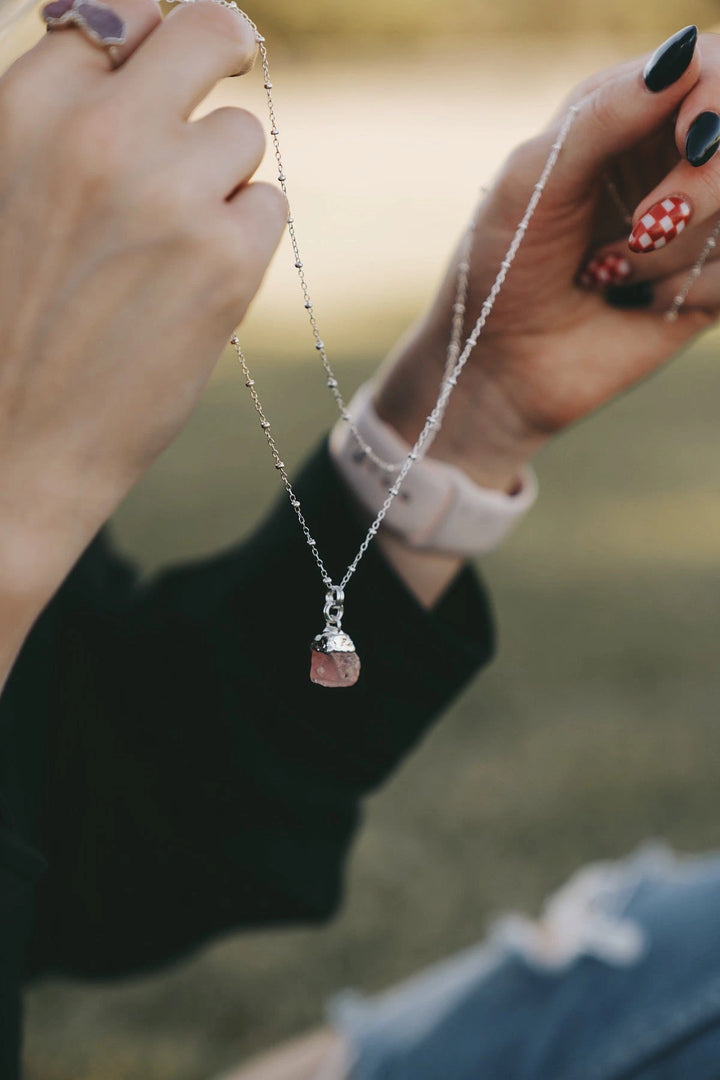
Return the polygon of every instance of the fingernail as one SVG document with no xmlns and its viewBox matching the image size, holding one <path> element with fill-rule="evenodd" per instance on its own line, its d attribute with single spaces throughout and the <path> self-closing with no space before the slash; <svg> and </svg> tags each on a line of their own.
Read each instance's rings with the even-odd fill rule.
<svg viewBox="0 0 720 1080">
<path fill-rule="evenodd" d="M 618 253 L 606 253 L 595 257 L 588 262 L 580 274 L 579 281 L 582 286 L 589 289 L 611 285 L 616 285 L 626 280 L 632 274 L 632 267 L 628 258 Z"/>
<path fill-rule="evenodd" d="M 636 253 L 649 253 L 664 247 L 684 230 L 692 214 L 692 210 L 687 200 L 681 196 L 671 196 L 661 200 L 650 208 L 639 220 L 633 229 L 628 241 L 630 250 Z"/>
<path fill-rule="evenodd" d="M 677 81 L 688 68 L 692 60 L 698 37 L 698 26 L 691 25 L 678 32 L 661 45 L 651 58 L 645 68 L 643 75 L 646 87 L 652 92 L 657 93 L 667 88 Z"/>
<path fill-rule="evenodd" d="M 640 309 L 650 307 L 654 300 L 654 290 L 650 282 L 642 281 L 624 286 L 609 286 L 605 292 L 605 300 L 610 306 L 620 309 Z"/>
<path fill-rule="evenodd" d="M 695 119 L 688 132 L 685 149 L 688 162 L 695 167 L 699 167 L 705 164 L 713 157 L 720 147 L 720 115 L 712 111 L 707 111 L 702 113 Z"/>
</svg>

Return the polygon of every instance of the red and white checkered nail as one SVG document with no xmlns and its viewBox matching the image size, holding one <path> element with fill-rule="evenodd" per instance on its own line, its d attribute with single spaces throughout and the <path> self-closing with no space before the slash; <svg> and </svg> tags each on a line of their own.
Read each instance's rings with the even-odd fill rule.
<svg viewBox="0 0 720 1080">
<path fill-rule="evenodd" d="M 632 251 L 638 253 L 648 253 L 664 247 L 684 230 L 692 214 L 692 208 L 683 196 L 670 196 L 653 205 L 636 224 L 629 238 L 629 246 Z"/>
<path fill-rule="evenodd" d="M 618 253 L 611 252 L 596 256 L 589 261 L 580 274 L 579 281 L 582 286 L 589 289 L 602 288 L 607 286 L 620 284 L 628 279 L 632 272 L 632 267 L 628 258 Z"/>
</svg>

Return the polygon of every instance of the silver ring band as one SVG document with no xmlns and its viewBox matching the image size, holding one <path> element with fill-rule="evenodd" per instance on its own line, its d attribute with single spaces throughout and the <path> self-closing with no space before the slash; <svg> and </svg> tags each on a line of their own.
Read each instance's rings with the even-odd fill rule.
<svg viewBox="0 0 720 1080">
<path fill-rule="evenodd" d="M 125 43 L 127 39 L 127 23 L 111 7 L 99 0 L 51 0 L 40 11 L 48 31 L 69 28 L 79 29 L 85 38 L 95 45 L 104 49 L 108 53 L 114 70 L 122 63 L 122 57 L 118 46 Z"/>
</svg>

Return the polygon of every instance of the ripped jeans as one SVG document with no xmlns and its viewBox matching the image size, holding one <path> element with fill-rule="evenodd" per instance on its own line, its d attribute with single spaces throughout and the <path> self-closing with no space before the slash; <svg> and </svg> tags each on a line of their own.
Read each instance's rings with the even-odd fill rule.
<svg viewBox="0 0 720 1080">
<path fill-rule="evenodd" d="M 484 944 L 461 953 L 372 1000 L 347 991 L 330 1004 L 330 1020 L 345 1036 L 347 1057 L 343 1069 L 350 1080 L 720 1080 L 720 854 L 679 858 L 660 845 L 647 847 L 619 863 L 598 863 L 580 871 L 546 906 L 542 918 L 534 923 L 514 915 L 501 920 Z"/>
</svg>

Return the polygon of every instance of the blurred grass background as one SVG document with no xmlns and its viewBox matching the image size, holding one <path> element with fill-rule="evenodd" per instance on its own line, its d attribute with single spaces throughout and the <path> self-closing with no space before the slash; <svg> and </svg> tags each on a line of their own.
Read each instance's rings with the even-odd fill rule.
<svg viewBox="0 0 720 1080">
<path fill-rule="evenodd" d="M 169 973 L 107 986 L 50 981 L 28 994 L 27 1080 L 203 1080 L 260 1048 L 320 1021 L 325 998 L 347 984 L 375 990 L 479 938 L 489 915 L 510 907 L 531 911 L 582 861 L 622 855 L 647 837 L 663 837 L 686 851 L 720 846 L 717 794 L 720 771 L 720 468 L 720 338 L 713 334 L 647 385 L 551 446 L 541 459 L 542 499 L 527 524 L 485 567 L 499 614 L 502 642 L 498 661 L 463 697 L 384 792 L 372 800 L 350 870 L 347 903 L 335 925 L 320 930 L 236 935 Z M 326 339 L 348 390 L 366 377 L 427 300 L 480 185 L 487 182 L 511 145 L 538 129 L 573 83 L 598 67 L 654 47 L 683 24 L 718 20 L 717 2 L 556 3 L 405 0 L 271 0 L 251 13 L 269 37 L 288 176 L 308 273 Z M 114 522 L 118 538 L 149 572 L 162 563 L 213 550 L 244 534 L 273 500 L 278 487 L 239 374 L 227 354 L 190 426 L 126 501 Z M 332 422 L 286 248 L 241 334 L 287 461 L 298 463 Z M 263 110 L 258 76 L 220 85 L 201 111 L 229 103 Z M 0 42 L 1 64 L 38 37 L 37 16 L 32 12 Z"/>
<path fill-rule="evenodd" d="M 446 0 L 441 4 L 434 0 L 369 0 L 339 4 L 334 0 L 320 0 L 299 4 L 294 0 L 272 0 L 256 19 L 281 39 L 295 41 L 297 37 L 339 42 L 344 46 L 354 39 L 371 40 L 375 48 L 378 36 L 387 35 L 402 45 L 425 39 L 431 34 L 450 38 L 465 35 L 548 35 L 559 36 L 583 34 L 617 37 L 629 32 L 645 34 L 665 26 L 674 29 L 693 21 L 706 26 L 718 18 L 717 0 L 666 0 L 661 6 L 652 0 L 635 0 L 632 4 L 611 0 L 599 5 L 593 0 L 555 0 L 551 3 L 538 4 L 535 0 L 514 0 L 501 4 L 491 0 Z"/>
</svg>

